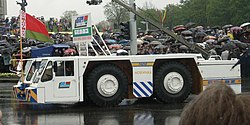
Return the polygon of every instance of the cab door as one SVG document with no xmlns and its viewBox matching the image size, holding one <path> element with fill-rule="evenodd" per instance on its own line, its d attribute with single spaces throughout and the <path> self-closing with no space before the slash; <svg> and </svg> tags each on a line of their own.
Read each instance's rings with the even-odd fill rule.
<svg viewBox="0 0 250 125">
<path fill-rule="evenodd" d="M 79 99 L 78 93 L 79 91 L 78 77 L 77 78 L 78 70 L 77 65 L 78 67 L 77 59 L 63 59 L 61 60 L 56 60 L 54 63 L 54 67 L 56 66 L 54 73 L 54 79 L 53 83 L 54 87 L 53 86 L 54 90 L 53 89 L 54 95 L 53 93 L 54 98 L 58 99 L 59 102 L 60 100 L 67 101 L 78 101 Z"/>
</svg>

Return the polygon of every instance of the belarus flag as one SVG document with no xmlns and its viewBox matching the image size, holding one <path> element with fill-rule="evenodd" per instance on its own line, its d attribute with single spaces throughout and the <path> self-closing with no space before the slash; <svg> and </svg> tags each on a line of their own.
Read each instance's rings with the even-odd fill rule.
<svg viewBox="0 0 250 125">
<path fill-rule="evenodd" d="M 20 27 L 21 37 L 26 38 L 35 39 L 39 41 L 45 42 L 49 42 L 52 40 L 50 40 L 48 32 L 46 26 L 41 21 L 30 15 L 21 10 L 20 13 Z"/>
</svg>

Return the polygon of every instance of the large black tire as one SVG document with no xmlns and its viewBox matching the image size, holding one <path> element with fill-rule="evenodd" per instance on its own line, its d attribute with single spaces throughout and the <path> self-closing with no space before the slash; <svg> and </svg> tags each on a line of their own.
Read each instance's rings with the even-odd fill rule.
<svg viewBox="0 0 250 125">
<path fill-rule="evenodd" d="M 159 68 L 156 72 L 154 76 L 154 96 L 160 101 L 166 103 L 176 103 L 183 102 L 189 95 L 191 91 L 192 82 L 192 78 L 190 73 L 185 66 L 177 62 L 170 62 L 172 63 L 167 63 L 160 67 Z M 164 84 L 164 80 L 166 78 L 165 82 Z M 170 82 L 168 81 L 172 81 L 172 83 Z M 173 88 L 175 89 L 171 89 L 171 87 Z M 177 88 L 174 87 L 176 87 L 177 85 Z M 172 77 L 171 75 L 172 73 Z"/>
<path fill-rule="evenodd" d="M 127 82 L 128 81 L 126 76 L 124 72 L 121 69 L 114 65 L 110 64 L 104 64 L 106 65 L 101 65 L 97 67 L 91 72 L 90 73 L 87 78 L 86 88 L 88 99 L 89 99 L 95 104 L 98 106 L 105 107 L 115 106 L 119 104 L 124 98 L 127 93 L 128 89 Z M 102 91 L 102 89 L 97 89 L 101 87 L 101 85 L 105 86 L 104 89 L 109 89 L 108 87 L 110 84 L 111 82 L 111 85 L 119 85 L 115 87 L 114 86 L 110 87 L 113 89 L 116 88 L 116 91 L 112 92 L 114 93 L 110 95 L 105 95 L 105 91 Z M 113 79 L 110 79 L 106 80 L 108 78 L 103 78 L 105 81 L 101 82 L 100 81 L 98 85 L 98 80 L 102 79 L 102 76 L 103 77 L 106 75 L 113 77 Z M 115 82 L 111 81 L 116 78 Z M 106 87 L 105 85 L 106 83 Z"/>
</svg>

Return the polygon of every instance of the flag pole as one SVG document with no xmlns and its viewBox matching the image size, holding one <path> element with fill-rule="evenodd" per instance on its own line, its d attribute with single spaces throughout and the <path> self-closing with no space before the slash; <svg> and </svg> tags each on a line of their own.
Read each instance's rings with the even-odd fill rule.
<svg viewBox="0 0 250 125">
<path fill-rule="evenodd" d="M 22 37 L 20 37 L 20 56 L 21 60 L 20 58 L 21 64 L 21 68 L 22 66 L 21 71 L 21 80 L 23 84 L 24 82 L 24 76 L 23 63 L 23 59 L 22 46 Z"/>
<path fill-rule="evenodd" d="M 17 2 L 17 4 L 21 6 L 20 14 L 19 19 L 20 17 L 20 44 L 19 42 L 20 46 L 20 53 L 21 69 L 21 80 L 22 84 L 24 81 L 24 77 L 23 74 L 24 76 L 23 63 L 23 55 L 22 50 L 23 46 L 22 48 L 23 37 L 25 37 L 24 32 L 26 32 L 26 27 L 24 30 L 23 27 L 24 29 L 23 22 L 24 24 L 23 20 L 24 21 L 23 19 L 25 15 L 25 6 L 29 5 L 28 4 L 26 0 L 22 0 L 22 2 Z M 25 18 L 25 22 L 26 24 L 26 20 Z"/>
<path fill-rule="evenodd" d="M 23 64 L 23 56 L 22 49 L 23 45 L 22 47 L 23 35 L 23 20 L 24 22 L 23 18 L 24 14 L 23 16 L 24 13 L 23 10 L 20 10 L 20 14 L 19 19 L 20 17 L 19 21 L 20 19 L 20 42 L 19 40 L 20 48 L 20 56 L 21 70 L 21 82 L 24 83 L 24 78 L 23 73 L 24 75 Z"/>
<path fill-rule="evenodd" d="M 20 43 L 19 41 L 20 47 L 20 55 L 21 69 L 21 82 L 24 83 L 24 70 L 23 55 L 23 51 L 22 53 L 23 48 L 22 44 L 23 42 L 23 38 L 25 38 L 26 32 L 26 13 L 22 10 L 20 10 L 20 17 L 19 15 L 20 19 Z"/>
<path fill-rule="evenodd" d="M 23 76 L 24 72 L 23 67 L 23 60 L 22 49 L 22 45 L 23 37 L 22 39 L 23 35 L 23 28 L 22 30 L 23 26 L 22 27 L 23 24 L 22 19 L 24 15 L 23 16 L 23 12 L 25 12 L 25 6 L 27 6 L 27 4 L 26 0 L 22 0 L 22 2 L 18 2 L 17 0 L 17 4 L 20 5 L 21 8 L 20 13 L 20 17 L 19 15 L 20 21 L 20 43 L 19 41 L 20 47 L 20 55 L 21 69 L 21 80 L 22 84 L 24 81 L 24 77 Z"/>
</svg>

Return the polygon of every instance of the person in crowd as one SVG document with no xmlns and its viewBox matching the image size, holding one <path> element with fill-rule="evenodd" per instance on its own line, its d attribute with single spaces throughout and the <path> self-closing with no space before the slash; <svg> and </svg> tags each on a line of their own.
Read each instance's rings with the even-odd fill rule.
<svg viewBox="0 0 250 125">
<path fill-rule="evenodd" d="M 154 49 L 151 47 L 149 47 L 147 54 L 151 55 L 154 54 L 155 54 Z"/>
<path fill-rule="evenodd" d="M 9 18 L 7 17 L 5 20 L 5 26 L 8 27 L 9 22 Z"/>
<path fill-rule="evenodd" d="M 213 83 L 195 98 L 188 104 L 184 107 L 179 124 L 180 125 L 249 125 L 250 123 L 250 115 L 249 113 L 250 109 L 248 105 L 249 105 L 249 99 L 246 100 L 242 97 L 237 97 L 237 96 L 232 89 L 228 85 L 220 83 Z"/>
<path fill-rule="evenodd" d="M 227 36 L 231 39 L 229 40 L 234 40 L 233 32 L 232 34 L 230 30 L 228 30 L 227 32 Z"/>
</svg>

